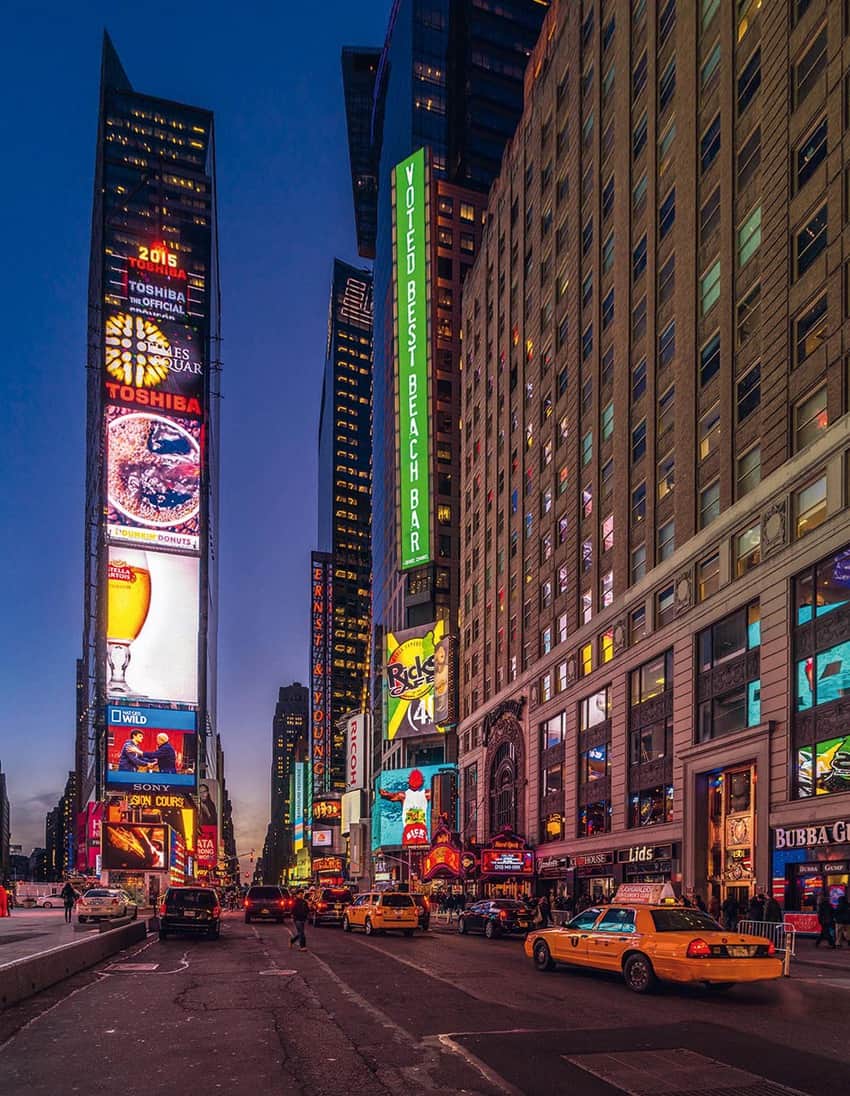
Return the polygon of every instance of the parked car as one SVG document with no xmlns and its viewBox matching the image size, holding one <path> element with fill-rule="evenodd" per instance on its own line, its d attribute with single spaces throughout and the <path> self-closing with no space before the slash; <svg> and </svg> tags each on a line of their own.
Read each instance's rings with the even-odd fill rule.
<svg viewBox="0 0 850 1096">
<path fill-rule="evenodd" d="M 511 899 L 487 899 L 475 903 L 458 913 L 457 930 L 460 935 L 470 932 L 482 932 L 489 940 L 505 935 L 528 932 L 532 926 L 533 913 L 523 902 Z"/>
<path fill-rule="evenodd" d="M 214 939 L 218 939 L 220 935 L 221 903 L 218 894 L 212 888 L 197 886 L 187 886 L 181 887 L 169 886 L 160 901 L 159 908 L 159 940 L 165 940 L 169 933 L 178 932 L 202 933 Z"/>
<path fill-rule="evenodd" d="M 342 926 L 344 931 L 351 932 L 354 927 L 362 927 L 367 936 L 376 932 L 390 930 L 400 930 L 407 936 L 412 936 L 414 931 L 419 925 L 418 908 L 410 894 L 390 892 L 373 893 L 359 894 L 346 909 L 343 917 Z"/>
<path fill-rule="evenodd" d="M 31 908 L 60 909 L 64 908 L 64 901 L 60 893 L 59 894 L 45 895 L 37 897 L 34 901 L 30 900 L 30 904 Z"/>
<path fill-rule="evenodd" d="M 353 894 L 348 888 L 337 887 L 333 888 L 316 888 L 307 895 L 307 900 L 310 911 L 310 920 L 315 927 L 325 923 L 341 924 L 345 910 L 353 901 Z"/>
<path fill-rule="evenodd" d="M 76 905 L 79 924 L 84 924 L 90 921 L 95 921 L 119 918 L 129 916 L 134 920 L 138 915 L 138 906 L 125 891 L 115 888 L 91 888 L 79 898 Z M 57 909 L 62 904 L 60 897 Z"/>
<path fill-rule="evenodd" d="M 257 919 L 265 919 L 272 920 L 282 923 L 291 913 L 293 902 L 288 890 L 279 886 L 259 885 L 250 887 L 244 900 L 245 924 Z"/>
<path fill-rule="evenodd" d="M 430 924 L 430 900 L 427 895 L 419 893 L 413 893 L 411 896 L 418 909 L 419 927 L 422 931 L 428 931 Z"/>
</svg>

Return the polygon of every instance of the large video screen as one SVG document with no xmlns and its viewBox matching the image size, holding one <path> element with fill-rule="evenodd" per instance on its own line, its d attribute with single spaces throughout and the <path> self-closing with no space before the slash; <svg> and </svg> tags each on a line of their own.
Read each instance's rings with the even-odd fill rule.
<svg viewBox="0 0 850 1096">
<path fill-rule="evenodd" d="M 169 826 L 162 825 L 104 822 L 102 826 L 102 867 L 106 870 L 165 870 L 168 866 L 170 843 Z"/>
<path fill-rule="evenodd" d="M 154 320 L 127 312 L 111 312 L 106 317 L 104 329 L 104 347 L 105 387 L 107 400 L 137 409 L 183 414 L 200 418 L 203 412 L 204 375 L 204 350 L 200 333 L 194 328 L 164 320 Z"/>
<path fill-rule="evenodd" d="M 194 712 L 110 704 L 107 708 L 107 762 L 106 783 L 108 788 L 122 788 L 153 784 L 165 787 L 194 788 L 196 777 L 196 717 Z"/>
<path fill-rule="evenodd" d="M 798 794 L 803 797 L 850 791 L 850 736 L 828 739 L 799 749 L 797 774 Z"/>
<path fill-rule="evenodd" d="M 195 420 L 175 418 L 110 406 L 105 409 L 105 426 L 107 457 L 108 531 L 110 539 L 145 546 L 197 551 L 200 543 L 201 424 Z"/>
<path fill-rule="evenodd" d="M 110 701 L 144 700 L 198 704 L 199 562 L 196 557 L 110 546 L 108 566 L 107 659 L 107 696 Z"/>
<path fill-rule="evenodd" d="M 433 777 L 439 773 L 456 771 L 452 764 L 393 770 L 382 770 L 376 781 L 376 796 L 373 810 L 372 849 L 394 847 L 409 848 L 429 846 L 431 838 L 431 787 Z"/>
</svg>

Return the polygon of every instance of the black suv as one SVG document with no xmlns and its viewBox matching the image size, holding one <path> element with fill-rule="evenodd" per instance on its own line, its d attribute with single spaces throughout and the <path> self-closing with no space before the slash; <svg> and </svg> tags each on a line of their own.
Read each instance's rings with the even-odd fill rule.
<svg viewBox="0 0 850 1096">
<path fill-rule="evenodd" d="M 245 924 L 257 919 L 268 919 L 283 923 L 284 919 L 290 915 L 293 903 L 287 889 L 277 886 L 251 886 L 248 891 L 244 901 Z"/>
<path fill-rule="evenodd" d="M 221 905 L 219 897 L 215 891 L 207 887 L 193 886 L 177 887 L 169 886 L 159 903 L 159 938 L 164 941 L 169 933 L 178 932 L 188 932 L 203 933 L 213 939 L 218 939 L 220 934 Z"/>
</svg>

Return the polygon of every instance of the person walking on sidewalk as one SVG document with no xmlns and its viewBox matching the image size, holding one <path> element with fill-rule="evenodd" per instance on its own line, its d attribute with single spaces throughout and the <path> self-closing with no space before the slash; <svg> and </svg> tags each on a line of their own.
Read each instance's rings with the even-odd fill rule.
<svg viewBox="0 0 850 1096">
<path fill-rule="evenodd" d="M 781 907 L 776 899 L 772 896 L 766 898 L 764 916 L 764 921 L 771 923 L 781 923 L 783 919 Z"/>
<path fill-rule="evenodd" d="M 65 919 L 65 923 L 70 923 L 72 919 L 72 911 L 77 898 L 77 893 L 70 881 L 66 881 L 60 893 L 63 900 Z"/>
<path fill-rule="evenodd" d="M 290 940 L 290 949 L 298 942 L 299 950 L 306 950 L 306 941 L 305 928 L 309 915 L 309 908 L 302 895 L 298 892 L 293 904 L 292 913 L 295 931 Z"/>
<path fill-rule="evenodd" d="M 817 903 L 817 915 L 820 928 L 820 933 L 814 945 L 819 948 L 821 942 L 826 941 L 829 946 L 834 949 L 836 945 L 833 938 L 835 921 L 834 912 L 828 897 L 825 891 Z"/>
<path fill-rule="evenodd" d="M 834 918 L 836 930 L 836 946 L 839 947 L 845 942 L 850 948 L 850 904 L 846 895 L 840 895 L 834 914 Z"/>
</svg>

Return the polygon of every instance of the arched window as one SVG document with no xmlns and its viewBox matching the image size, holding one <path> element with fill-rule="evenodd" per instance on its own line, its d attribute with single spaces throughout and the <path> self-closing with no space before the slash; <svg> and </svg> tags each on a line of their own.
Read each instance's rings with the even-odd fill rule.
<svg viewBox="0 0 850 1096">
<path fill-rule="evenodd" d="M 504 742 L 498 749 L 492 762 L 490 780 L 490 817 L 491 833 L 497 833 L 506 827 L 516 831 L 517 825 L 517 769 L 515 748 L 511 742 Z"/>
</svg>

